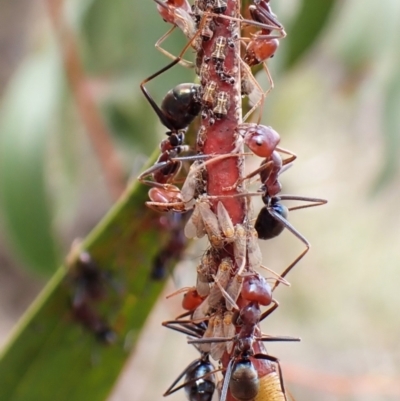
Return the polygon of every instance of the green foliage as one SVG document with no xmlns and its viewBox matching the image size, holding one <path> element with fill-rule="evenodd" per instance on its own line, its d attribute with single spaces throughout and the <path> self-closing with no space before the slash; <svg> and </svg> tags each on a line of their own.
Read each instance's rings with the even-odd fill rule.
<svg viewBox="0 0 400 401">
<path fill-rule="evenodd" d="M 0 360 L 0 399 L 11 401 L 41 401 L 53 399 L 56 393 L 58 401 L 86 400 L 89 393 L 91 401 L 105 400 L 136 342 L 141 329 L 163 286 L 162 282 L 149 281 L 149 267 L 155 254 L 163 243 L 165 234 L 157 228 L 158 216 L 143 206 L 147 196 L 147 188 L 134 182 L 127 190 L 123 197 L 93 231 L 82 245 L 82 249 L 88 250 L 101 269 L 115 281 L 122 290 L 107 292 L 107 297 L 96 304 L 96 311 L 109 322 L 118 335 L 116 344 L 108 346 L 96 339 L 94 334 L 83 327 L 72 318 L 71 300 L 77 289 L 72 286 L 66 266 L 59 269 L 40 296 L 26 314 Z"/>
<path fill-rule="evenodd" d="M 299 10 L 293 22 L 285 28 L 291 33 L 285 40 L 285 44 L 287 48 L 285 60 L 282 67 L 287 68 L 293 67 L 299 60 L 312 46 L 317 40 L 321 32 L 326 25 L 327 21 L 336 2 L 335 0 L 302 0 Z"/>
<path fill-rule="evenodd" d="M 8 233 L 19 257 L 29 266 L 42 274 L 48 274 L 54 271 L 59 259 L 57 252 L 57 247 L 52 226 L 52 212 L 47 193 L 44 170 L 45 170 L 46 143 L 51 133 L 51 122 L 56 114 L 60 95 L 61 76 L 59 59 L 53 45 L 48 52 L 44 52 L 31 58 L 23 64 L 15 75 L 6 95 L 6 100 L 3 105 L 0 129 L 0 186 L 2 214 L 8 229 Z"/>
</svg>

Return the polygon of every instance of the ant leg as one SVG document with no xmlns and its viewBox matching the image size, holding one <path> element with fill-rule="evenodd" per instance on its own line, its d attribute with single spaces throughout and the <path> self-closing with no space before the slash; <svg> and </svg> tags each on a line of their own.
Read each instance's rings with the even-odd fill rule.
<svg viewBox="0 0 400 401">
<path fill-rule="evenodd" d="M 257 85 L 261 91 L 261 95 L 259 99 L 254 105 L 246 114 L 243 118 L 243 121 L 246 121 L 249 116 L 258 108 L 260 108 L 259 118 L 258 116 L 257 124 L 259 124 L 261 120 L 263 107 L 265 100 L 265 99 L 269 93 L 274 87 L 274 83 L 272 77 L 266 64 L 266 62 L 262 63 L 264 71 L 266 72 L 267 76 L 270 86 L 266 91 L 263 91 L 263 90 L 258 83 Z M 255 81 L 254 75 L 252 75 L 252 76 Z"/>
<path fill-rule="evenodd" d="M 173 330 L 190 336 L 193 337 L 201 338 L 201 337 L 204 333 L 204 329 L 202 329 L 196 326 L 195 325 L 191 320 L 172 320 L 170 321 L 161 322 L 163 326 Z M 183 327 L 176 326 L 179 325 Z"/>
<path fill-rule="evenodd" d="M 147 78 L 140 83 L 140 88 L 142 92 L 159 118 L 163 125 L 172 131 L 174 130 L 169 121 L 165 117 L 161 110 L 149 93 L 144 85 L 168 70 L 174 66 L 179 63 L 180 59 L 176 57 L 176 59 Z"/>
<path fill-rule="evenodd" d="M 181 389 L 186 387 L 189 384 L 197 382 L 198 380 L 202 380 L 216 373 L 221 371 L 225 369 L 221 368 L 215 369 L 201 376 L 197 377 L 195 377 L 183 383 L 177 387 L 173 389 L 172 389 L 185 374 L 195 370 L 198 367 L 205 362 L 200 358 L 194 361 L 188 366 L 186 368 L 171 385 L 169 388 L 163 395 L 165 397 Z M 213 365 L 208 361 L 208 357 L 207 359 L 207 363 L 209 363 L 211 367 Z M 195 361 L 196 363 L 197 361 L 197 367 L 196 365 Z M 214 378 L 213 381 L 215 380 Z M 214 389 L 215 391 L 215 386 Z"/>
<path fill-rule="evenodd" d="M 167 203 L 159 202 L 147 201 L 146 200 L 145 205 L 154 211 L 163 213 L 168 211 L 172 211 L 176 213 L 184 213 L 188 211 L 190 209 L 186 209 L 185 206 L 184 202 L 173 202 Z"/>
<path fill-rule="evenodd" d="M 297 155 L 291 151 L 287 149 L 283 148 L 279 146 L 278 146 L 274 149 L 277 151 L 281 153 L 286 154 L 290 156 L 292 156 L 288 158 L 283 160 L 283 163 L 284 165 L 289 163 L 292 162 L 297 159 Z"/>
<path fill-rule="evenodd" d="M 215 283 L 219 288 L 226 302 L 227 302 L 231 305 L 231 309 L 228 310 L 230 310 L 233 308 L 239 311 L 240 309 L 237 304 L 234 300 L 227 292 L 219 282 L 218 280 L 215 280 Z M 215 276 L 212 277 L 215 279 Z"/>
<path fill-rule="evenodd" d="M 163 161 L 156 163 L 140 174 L 137 179 L 144 184 L 149 185 L 157 186 L 155 182 L 153 185 L 153 181 L 144 180 L 144 178 L 162 169 L 168 165 L 173 163 L 185 161 L 191 161 L 200 160 L 212 157 L 211 155 L 194 155 L 190 156 L 186 156 L 169 158 L 167 161 Z M 184 148 L 183 151 L 187 151 Z M 162 188 L 164 184 L 161 184 Z"/>
<path fill-rule="evenodd" d="M 290 223 L 286 219 L 276 212 L 270 207 L 268 210 L 272 217 L 276 220 L 280 222 L 295 236 L 306 246 L 306 249 L 287 267 L 281 275 L 283 279 L 297 263 L 303 258 L 310 248 L 310 244 L 306 238 Z M 272 288 L 273 292 L 280 283 L 278 280 Z"/>
<path fill-rule="evenodd" d="M 202 361 L 200 357 L 185 368 L 185 369 L 178 377 L 169 388 L 163 395 L 163 396 L 167 396 L 183 388 L 189 384 L 196 382 L 196 381 L 204 379 L 224 369 L 221 368 L 217 369 L 215 369 L 201 376 L 197 377 L 196 377 L 185 382 L 177 387 L 173 389 L 173 388 L 184 375 L 192 370 L 193 370 L 200 366 L 204 361 Z M 212 367 L 211 363 L 210 364 Z"/>
<path fill-rule="evenodd" d="M 268 162 L 261 165 L 255 170 L 250 173 L 246 176 L 237 180 L 235 184 L 231 186 L 223 188 L 223 191 L 229 191 L 234 189 L 244 181 L 252 178 L 261 172 L 268 169 L 272 168 L 274 164 L 272 160 L 268 161 Z M 279 175 L 286 171 L 297 158 L 297 155 L 290 151 L 286 149 L 280 147 L 276 147 L 276 151 L 286 154 L 291 155 L 282 161 L 282 167 L 280 171 L 279 170 Z"/>
<path fill-rule="evenodd" d="M 303 197 L 299 196 L 285 195 L 283 195 L 279 197 L 282 200 L 295 200 L 309 202 L 308 204 L 294 207 L 288 208 L 289 211 L 303 209 L 322 205 L 327 203 L 328 201 L 324 199 L 316 198 Z"/>
<path fill-rule="evenodd" d="M 261 120 L 262 116 L 263 107 L 265 99 L 268 93 L 272 88 L 265 92 L 263 90 L 256 79 L 255 78 L 249 66 L 241 59 L 240 58 L 240 62 L 242 66 L 246 71 L 246 75 L 260 95 L 259 99 L 257 100 L 253 106 L 246 114 L 243 118 L 243 122 L 247 121 L 247 120 L 252 113 L 258 108 L 260 109 L 259 116 L 257 120 L 257 124 L 259 124 Z M 254 89 L 249 93 L 250 96 L 252 92 L 253 94 Z"/>
<path fill-rule="evenodd" d="M 271 36 L 274 38 L 283 38 L 286 36 L 286 32 L 284 30 L 282 25 L 278 22 L 272 21 L 272 24 L 265 23 L 247 19 L 232 17 L 225 15 L 217 14 L 210 12 L 204 12 L 209 16 L 225 19 L 238 22 L 242 24 L 253 26 L 263 29 L 268 30 L 275 30 L 281 33 L 278 35 L 259 35 L 263 37 L 266 36 Z M 255 36 L 257 35 L 252 35 Z"/>
<path fill-rule="evenodd" d="M 155 44 L 156 49 L 169 58 L 173 60 L 177 59 L 176 58 L 173 54 L 161 47 L 161 45 L 167 38 L 173 32 L 177 26 L 175 24 L 171 29 L 166 32 L 161 38 L 159 38 Z M 184 67 L 189 68 L 194 68 L 194 63 L 183 59 L 181 59 L 178 63 Z"/>
<path fill-rule="evenodd" d="M 263 359 L 267 360 L 276 364 L 278 368 L 278 374 L 281 388 L 282 392 L 285 397 L 285 401 L 287 400 L 286 395 L 285 387 L 284 386 L 282 370 L 280 364 L 279 359 L 273 356 L 264 354 L 255 354 L 253 357 L 256 359 Z"/>
<path fill-rule="evenodd" d="M 251 155 L 251 154 L 244 152 L 246 153 L 234 153 L 237 150 L 235 149 L 232 151 L 233 153 L 226 154 L 208 155 L 196 155 L 198 156 L 203 156 L 203 158 L 207 158 L 209 159 L 205 161 L 199 165 L 193 168 L 194 169 L 190 171 L 190 174 L 194 174 L 208 165 L 228 158 L 235 157 L 239 157 L 247 155 Z M 173 160 L 178 160 L 177 158 L 175 159 L 170 159 Z"/>
<path fill-rule="evenodd" d="M 202 344 L 215 343 L 219 343 L 231 341 L 235 340 L 235 337 L 206 337 L 208 338 L 190 339 L 188 340 L 188 344 Z"/>
<path fill-rule="evenodd" d="M 175 388 L 176 384 L 181 380 L 181 378 L 185 376 L 185 374 L 192 370 L 197 368 L 202 362 L 201 359 L 197 359 L 189 364 L 176 379 L 171 385 L 165 392 L 163 395 L 164 397 L 169 395 L 175 392 L 184 387 L 184 386 L 189 383 L 185 383 Z"/>
<path fill-rule="evenodd" d="M 226 401 L 229 384 L 231 378 L 233 367 L 234 362 L 234 358 L 233 358 L 229 361 L 224 378 L 223 386 L 221 392 L 220 401 Z"/>
<path fill-rule="evenodd" d="M 263 336 L 253 338 L 257 341 L 268 342 L 300 342 L 301 340 L 300 338 L 287 336 L 271 336 L 265 335 Z"/>
<path fill-rule="evenodd" d="M 275 281 L 278 281 L 284 285 L 290 287 L 291 285 L 288 281 L 284 279 L 277 273 L 273 270 L 265 266 L 261 265 L 260 264 L 260 268 L 262 268 L 266 270 L 275 276 Z M 273 280 L 273 278 L 268 278 L 271 279 Z"/>
<path fill-rule="evenodd" d="M 196 33 L 188 42 L 184 47 L 178 56 L 173 61 L 150 76 L 144 80 L 140 83 L 140 87 L 144 95 L 156 113 L 163 124 L 165 126 L 172 131 L 175 131 L 158 106 L 149 93 L 144 85 L 171 68 L 177 64 L 181 62 L 183 56 L 187 50 L 198 36 L 200 32 L 200 28 Z M 204 24 L 203 21 L 200 25 Z"/>
<path fill-rule="evenodd" d="M 260 317 L 259 322 L 263 321 L 263 320 L 267 317 L 279 307 L 279 303 L 274 299 L 272 299 L 273 306 L 272 306 L 267 310 L 262 313 Z"/>
<path fill-rule="evenodd" d="M 281 221 L 287 229 L 301 241 L 305 244 L 306 248 L 284 271 L 281 275 L 283 279 L 297 263 L 303 258 L 310 248 L 310 244 L 306 238 L 290 224 L 287 220 L 271 209 L 269 211 L 273 217 L 277 220 Z M 313 202 L 305 205 L 294 207 L 288 209 L 289 211 L 302 209 L 321 205 L 326 204 L 327 200 L 315 198 L 300 197 L 288 195 L 284 195 L 279 198 L 282 200 L 297 200 Z M 273 292 L 279 284 L 278 280 L 272 288 Z"/>
<path fill-rule="evenodd" d="M 239 178 L 232 186 L 226 187 L 223 188 L 223 191 L 229 191 L 236 188 L 239 185 L 246 180 L 253 178 L 255 176 L 260 173 L 260 172 L 270 168 L 273 166 L 273 162 L 271 161 L 268 162 L 262 165 L 252 172 L 250 173 L 246 176 L 242 178 Z"/>
</svg>

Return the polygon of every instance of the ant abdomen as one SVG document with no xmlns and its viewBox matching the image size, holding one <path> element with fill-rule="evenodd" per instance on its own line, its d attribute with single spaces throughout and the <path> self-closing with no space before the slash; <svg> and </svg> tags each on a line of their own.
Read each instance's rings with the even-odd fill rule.
<svg viewBox="0 0 400 401">
<path fill-rule="evenodd" d="M 161 104 L 161 109 L 166 120 L 168 120 L 170 127 L 172 127 L 176 130 L 185 129 L 194 120 L 201 110 L 201 104 L 199 97 L 200 85 L 189 83 L 184 83 L 176 86 L 167 93 Z"/>
<path fill-rule="evenodd" d="M 215 379 L 213 374 L 210 373 L 214 370 L 213 365 L 208 361 L 203 361 L 193 370 L 188 372 L 185 378 L 185 382 L 189 382 L 184 387 L 187 398 L 191 401 L 211 401 L 214 393 L 215 387 Z"/>
<path fill-rule="evenodd" d="M 229 385 L 229 389 L 232 395 L 236 400 L 241 401 L 248 401 L 252 400 L 257 396 L 259 389 L 259 382 L 257 370 L 254 367 L 253 363 L 248 359 L 243 359 L 238 361 L 237 361 L 233 369 Z"/>
<path fill-rule="evenodd" d="M 265 240 L 273 238 L 277 236 L 284 230 L 285 226 L 280 220 L 278 220 L 270 213 L 269 209 L 266 205 L 260 211 L 255 224 L 255 228 L 258 234 L 259 239 L 263 239 Z M 279 203 L 275 203 L 269 207 L 277 214 L 285 219 L 287 218 L 288 212 L 287 208 L 283 205 Z"/>
</svg>

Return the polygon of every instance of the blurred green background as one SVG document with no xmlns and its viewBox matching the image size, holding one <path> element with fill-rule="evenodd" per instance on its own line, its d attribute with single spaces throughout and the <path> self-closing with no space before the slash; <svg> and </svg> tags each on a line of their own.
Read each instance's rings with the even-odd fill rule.
<svg viewBox="0 0 400 401">
<path fill-rule="evenodd" d="M 286 385 L 296 400 L 351 400 L 376 401 L 400 399 L 399 294 L 397 287 L 400 277 L 400 218 L 397 209 L 399 196 L 400 80 L 398 69 L 400 62 L 400 2 L 393 0 L 370 2 L 363 0 L 270 0 L 288 34 L 270 65 L 276 89 L 267 97 L 262 121 L 281 133 L 282 145 L 299 155 L 295 165 L 282 176 L 284 193 L 328 198 L 328 206 L 293 213 L 289 219 L 312 243 L 311 250 L 289 277 L 293 287 L 279 289 L 276 294 L 281 306 L 263 325 L 266 333 L 301 336 L 301 344 L 275 344 L 267 350 L 281 359 Z M 152 0 L 78 0 L 54 1 L 0 0 L 0 10 L 0 226 L 0 345 L 4 345 L 11 329 L 65 255 L 74 237 L 84 237 L 107 211 L 128 178 L 134 178 L 163 135 L 163 129 L 138 89 L 139 82 L 169 61 L 154 49 L 154 43 L 169 27 L 161 19 Z M 174 317 L 180 312 L 179 297 L 159 301 L 137 348 L 108 401 L 160 399 L 164 390 L 196 354 L 177 333 L 159 329 L 161 321 Z M 265 264 L 279 272 L 303 249 L 298 240 L 286 232 L 278 239 L 262 244 Z M 186 256 L 175 272 L 167 293 L 181 286 L 193 284 L 196 261 L 206 245 L 199 242 Z M 193 80 L 193 72 L 178 66 L 147 86 L 158 102 L 174 84 Z M 176 31 L 165 46 L 177 55 L 186 40 Z M 173 400 L 185 400 L 183 391 L 169 397 Z M 264 88 L 268 84 L 262 72 L 257 77 Z M 254 201 L 255 214 L 261 206 L 259 199 Z M 249 169 L 260 163 L 256 160 L 249 160 Z"/>
</svg>

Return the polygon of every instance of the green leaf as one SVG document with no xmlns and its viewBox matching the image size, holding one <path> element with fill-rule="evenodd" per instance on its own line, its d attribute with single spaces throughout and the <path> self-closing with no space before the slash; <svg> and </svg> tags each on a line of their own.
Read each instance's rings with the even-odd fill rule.
<svg viewBox="0 0 400 401">
<path fill-rule="evenodd" d="M 56 112 L 61 79 L 59 60 L 54 48 L 50 48 L 34 56 L 25 62 L 15 75 L 5 95 L 0 122 L 0 173 L 1 211 L 7 230 L 6 234 L 21 260 L 33 269 L 43 274 L 48 274 L 54 270 L 58 260 L 56 243 L 53 236 L 51 207 L 46 191 L 44 172 L 45 166 L 46 143 L 51 130 L 50 123 Z"/>
<path fill-rule="evenodd" d="M 94 0 L 86 12 L 85 17 L 82 21 L 83 45 L 84 55 L 86 62 L 86 69 L 91 72 L 104 74 L 112 72 L 127 73 L 137 72 L 148 75 L 154 71 L 154 66 L 162 66 L 171 61 L 154 48 L 155 43 L 165 32 L 171 28 L 170 24 L 164 22 L 157 10 L 155 1 L 142 1 L 128 2 L 124 0 L 115 0 L 111 2 L 107 0 Z M 187 41 L 182 33 L 177 30 L 166 40 L 164 45 L 172 54 L 178 54 Z"/>
<path fill-rule="evenodd" d="M 282 65 L 282 69 L 289 69 L 307 52 L 319 37 L 319 35 L 326 24 L 335 3 L 335 0 L 303 0 L 295 19 L 291 26 L 286 27 L 290 34 L 285 39 L 286 53 L 286 57 Z"/>
<path fill-rule="evenodd" d="M 0 399 L 10 401 L 47 401 L 55 398 L 59 401 L 104 401 L 111 390 L 132 348 L 135 344 L 141 329 L 163 286 L 163 282 L 153 282 L 149 280 L 150 267 L 154 257 L 165 241 L 168 232 L 160 229 L 157 223 L 160 216 L 143 206 L 147 196 L 148 187 L 135 182 L 127 190 L 121 199 L 82 244 L 82 248 L 88 251 L 103 271 L 112 274 L 113 280 L 123 284 L 124 292 L 111 291 L 103 301 L 95 305 L 97 311 L 107 320 L 118 335 L 118 340 L 115 344 L 107 346 L 97 341 L 93 333 L 84 328 L 73 319 L 70 304 L 74 290 L 68 279 L 68 270 L 64 267 L 58 271 L 23 319 L 10 343 L 6 348 L 0 360 Z"/>
</svg>

